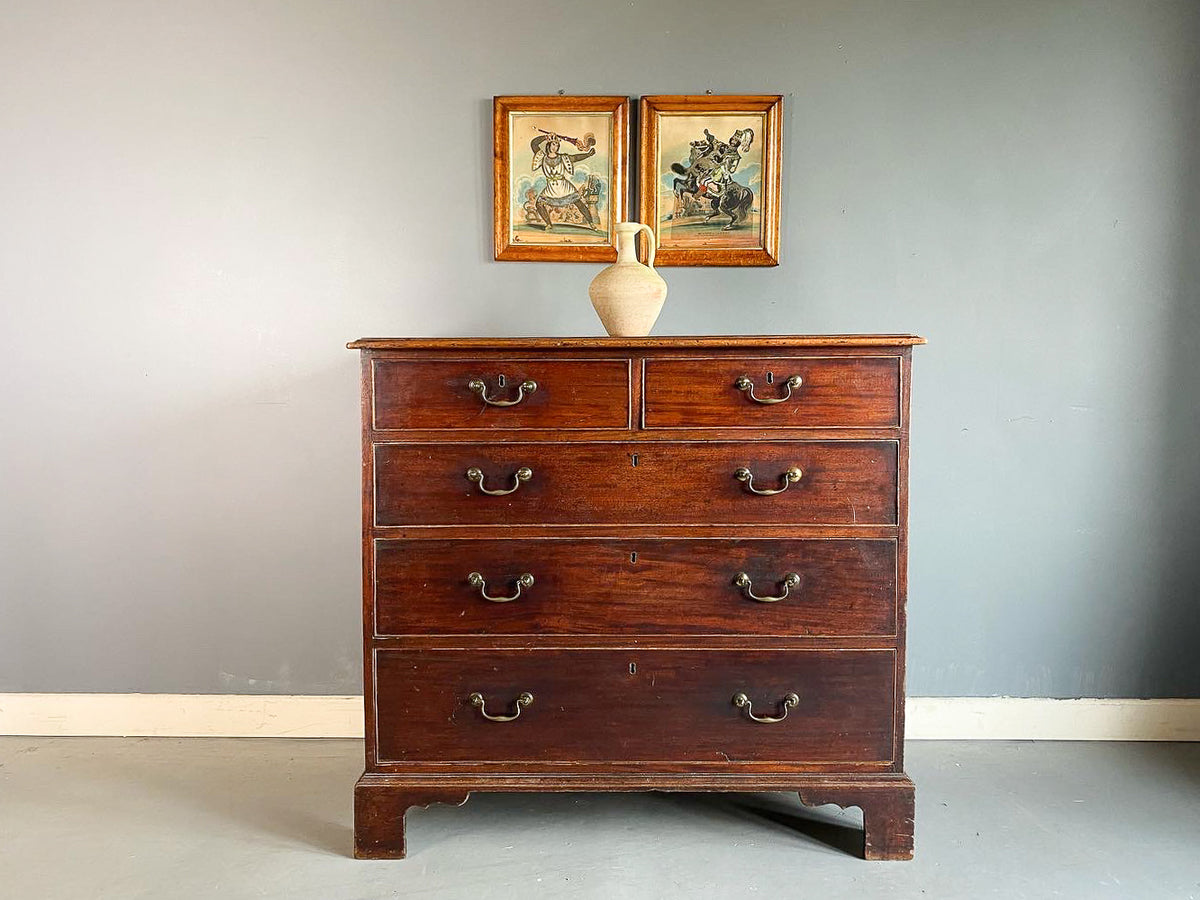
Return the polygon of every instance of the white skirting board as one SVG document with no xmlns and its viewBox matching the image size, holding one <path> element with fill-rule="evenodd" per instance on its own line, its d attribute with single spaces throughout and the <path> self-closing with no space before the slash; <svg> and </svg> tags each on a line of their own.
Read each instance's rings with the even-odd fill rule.
<svg viewBox="0 0 1200 900">
<path fill-rule="evenodd" d="M 284 738 L 361 738 L 363 734 L 363 704 L 361 696 L 30 693 L 0 693 L 0 735 L 48 736 L 257 737 Z M 1068 699 L 992 697 L 909 697 L 905 714 L 908 739 L 1002 740 L 1200 741 L 1200 699 Z"/>
</svg>

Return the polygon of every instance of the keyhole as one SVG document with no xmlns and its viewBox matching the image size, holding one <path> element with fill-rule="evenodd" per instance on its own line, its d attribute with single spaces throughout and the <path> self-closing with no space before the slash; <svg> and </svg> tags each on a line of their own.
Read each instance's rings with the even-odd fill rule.
<svg viewBox="0 0 1200 900">
<path fill-rule="evenodd" d="M 635 675 L 637 670 L 636 663 L 630 661 L 629 666 L 629 672 L 631 675 Z"/>
<path fill-rule="evenodd" d="M 630 553 L 630 563 L 635 564 L 637 560 L 637 553 L 638 552 L 634 551 Z"/>
<path fill-rule="evenodd" d="M 498 377 L 498 386 L 502 388 L 505 386 L 506 382 L 505 376 L 501 373 Z"/>
<path fill-rule="evenodd" d="M 767 384 L 773 384 L 773 372 L 769 371 L 766 374 L 766 380 Z"/>
<path fill-rule="evenodd" d="M 631 454 L 631 462 L 633 467 L 637 467 L 639 463 L 639 458 L 638 454 Z"/>
</svg>

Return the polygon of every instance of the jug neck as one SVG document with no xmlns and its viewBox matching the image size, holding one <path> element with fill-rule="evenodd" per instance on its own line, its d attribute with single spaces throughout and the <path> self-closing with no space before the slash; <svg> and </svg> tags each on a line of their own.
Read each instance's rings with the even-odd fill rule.
<svg viewBox="0 0 1200 900">
<path fill-rule="evenodd" d="M 638 263 L 637 250 L 637 241 L 638 229 L 634 227 L 624 227 L 617 225 L 617 243 L 618 263 L 624 263 L 629 262 Z"/>
</svg>

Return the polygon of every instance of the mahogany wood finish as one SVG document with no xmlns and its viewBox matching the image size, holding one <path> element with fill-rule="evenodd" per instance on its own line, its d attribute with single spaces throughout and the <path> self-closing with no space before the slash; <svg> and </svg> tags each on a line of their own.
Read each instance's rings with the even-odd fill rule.
<svg viewBox="0 0 1200 900">
<path fill-rule="evenodd" d="M 834 804 L 845 808 L 856 805 L 864 812 L 864 858 L 871 860 L 883 860 L 912 859 L 914 845 L 914 828 L 915 792 L 911 781 L 895 783 L 848 780 L 844 782 L 836 781 L 800 789 L 798 793 L 802 803 L 808 806 Z"/>
<path fill-rule="evenodd" d="M 516 651 L 377 649 L 378 765 L 431 763 L 526 764 L 532 772 L 543 763 L 603 763 L 617 758 L 631 763 L 680 762 L 710 764 L 786 762 L 803 771 L 815 766 L 892 762 L 895 651 L 526 650 Z M 781 722 L 755 723 L 732 699 L 744 691 L 755 715 L 780 715 L 780 701 L 792 691 L 801 698 Z M 475 691 L 483 695 L 488 714 L 512 715 L 523 691 L 534 698 L 511 723 L 488 721 L 468 700 Z"/>
<path fill-rule="evenodd" d="M 630 367 L 628 359 L 601 360 L 503 359 L 481 362 L 470 357 L 441 360 L 376 360 L 373 369 L 373 419 L 376 430 L 453 428 L 458 429 L 584 428 L 628 429 L 630 425 Z M 484 383 L 488 399 L 503 402 L 519 401 L 511 406 L 488 406 L 469 386 L 474 379 Z M 537 386 L 529 395 L 518 389 L 529 379 Z"/>
<path fill-rule="evenodd" d="M 405 810 L 435 802 L 462 803 L 472 790 L 787 790 L 808 802 L 862 807 L 866 858 L 908 859 L 912 854 L 913 787 L 903 770 L 904 644 L 907 542 L 908 404 L 911 334 L 706 338 L 560 339 L 365 339 L 350 346 L 362 350 L 364 667 L 367 721 L 366 770 L 355 790 L 355 855 L 370 858 L 403 857 Z M 489 406 L 467 385 L 477 377 L 493 399 L 512 400 L 521 381 L 535 380 L 539 389 L 511 407 Z M 757 405 L 734 382 L 745 374 L 760 397 L 780 396 L 793 373 L 803 378 L 787 402 Z M 775 490 L 791 465 L 804 472 L 781 493 L 756 497 L 733 472 L 749 467 L 756 489 Z M 465 472 L 474 465 L 484 474 L 483 488 L 514 492 L 490 497 Z M 528 480 L 513 480 L 521 465 L 533 470 Z"/>
<path fill-rule="evenodd" d="M 354 798 L 355 838 L 354 850 L 356 859 L 401 859 L 407 856 L 404 825 L 406 812 L 413 807 L 427 807 L 435 803 L 440 803 L 461 806 L 468 800 L 469 792 L 465 789 L 443 789 L 433 788 L 399 791 L 363 778 L 356 785 Z"/>
<path fill-rule="evenodd" d="M 719 428 L 734 425 L 750 429 L 767 429 L 809 427 L 897 427 L 900 423 L 899 357 L 894 356 L 833 358 L 807 357 L 775 357 L 651 359 L 645 361 L 644 424 L 646 428 Z M 743 391 L 730 389 L 743 375 L 751 380 L 755 397 L 779 402 L 758 403 Z M 791 390 L 786 381 L 795 375 L 801 378 L 800 386 Z"/>
<path fill-rule="evenodd" d="M 694 442 L 421 444 L 377 443 L 375 449 L 377 525 L 472 525 L 599 524 L 603 525 L 786 524 L 890 525 L 896 523 L 897 442 Z M 755 489 L 779 490 L 784 474 L 795 465 L 803 471 L 800 479 L 776 495 L 757 496 L 734 475 L 741 467 L 750 469 Z M 465 474 L 475 466 L 482 471 L 486 490 L 510 489 L 520 468 L 532 469 L 532 476 L 507 495 L 485 495 Z"/>
<path fill-rule="evenodd" d="M 376 635 L 606 635 L 893 635 L 896 629 L 896 540 L 664 539 L 660 540 L 540 538 L 536 539 L 380 540 L 376 542 L 374 615 Z M 785 575 L 795 572 L 801 581 L 780 601 L 764 602 L 750 599 L 734 580 L 742 571 L 751 578 L 750 591 L 759 596 L 781 596 Z M 509 602 L 490 602 L 467 579 L 473 571 L 483 576 L 489 596 L 512 596 L 522 574 L 534 575 L 534 583 Z"/>
<path fill-rule="evenodd" d="M 899 353 L 905 348 L 925 344 L 926 340 L 916 334 L 888 334 L 769 335 L 743 336 L 695 336 L 571 337 L 523 337 L 389 338 L 365 337 L 346 344 L 349 349 L 368 351 L 392 350 L 407 353 L 421 351 L 489 353 L 494 352 L 557 350 L 570 351 L 573 357 L 577 351 L 664 349 L 674 351 L 705 349 L 742 357 L 748 352 L 758 353 L 764 350 L 829 350 L 846 347 L 884 350 Z"/>
</svg>

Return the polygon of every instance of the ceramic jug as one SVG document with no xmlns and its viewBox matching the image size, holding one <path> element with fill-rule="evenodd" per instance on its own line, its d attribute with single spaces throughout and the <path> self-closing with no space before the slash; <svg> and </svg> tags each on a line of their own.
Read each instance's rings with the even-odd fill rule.
<svg viewBox="0 0 1200 900">
<path fill-rule="evenodd" d="M 609 336 L 632 337 L 648 335 L 660 314 L 667 292 L 667 285 L 653 268 L 656 245 L 653 231 L 647 225 L 635 222 L 620 222 L 615 225 L 618 257 L 617 261 L 600 272 L 590 283 L 589 292 L 592 303 Z M 636 251 L 637 233 L 644 230 L 647 238 L 647 261 L 645 265 L 638 262 Z"/>
</svg>

